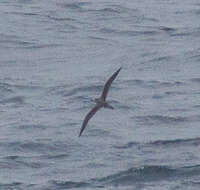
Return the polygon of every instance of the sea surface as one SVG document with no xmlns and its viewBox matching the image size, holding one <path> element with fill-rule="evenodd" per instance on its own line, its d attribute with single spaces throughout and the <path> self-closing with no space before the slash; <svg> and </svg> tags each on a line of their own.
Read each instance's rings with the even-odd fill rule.
<svg viewBox="0 0 200 190">
<path fill-rule="evenodd" d="M 70 189 L 105 190 L 200 190 L 200 0 L 194 0 L 87 0 L 1 0 L 0 5 L 0 190 L 66 190 Z M 89 122 L 81 137 L 78 136 L 84 117 L 95 104 L 94 99 L 100 96 L 106 80 L 121 66 L 122 69 L 112 85 L 107 98 L 114 110 L 102 108 Z"/>
</svg>

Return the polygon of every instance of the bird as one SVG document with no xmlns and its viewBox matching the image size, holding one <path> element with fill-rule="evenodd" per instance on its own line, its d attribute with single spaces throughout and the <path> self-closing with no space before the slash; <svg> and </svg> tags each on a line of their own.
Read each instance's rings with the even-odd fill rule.
<svg viewBox="0 0 200 190">
<path fill-rule="evenodd" d="M 114 109 L 113 106 L 110 105 L 106 100 L 110 87 L 112 83 L 117 76 L 120 71 L 122 68 L 121 66 L 107 81 L 104 86 L 103 91 L 100 97 L 95 99 L 96 105 L 88 112 L 83 121 L 79 135 L 79 137 L 81 136 L 83 132 L 89 121 L 99 109 L 103 107 L 105 108 Z"/>
</svg>

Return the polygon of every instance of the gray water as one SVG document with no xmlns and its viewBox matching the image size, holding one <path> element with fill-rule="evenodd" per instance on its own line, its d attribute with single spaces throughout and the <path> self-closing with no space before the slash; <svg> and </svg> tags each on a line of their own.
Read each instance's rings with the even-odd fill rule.
<svg viewBox="0 0 200 190">
<path fill-rule="evenodd" d="M 200 184 L 200 29 L 200 5 L 199 0 L 120 0 L 96 1 L 88 0 L 84 1 L 64 0 L 55 1 L 51 0 L 13 0 L 9 1 L 3 0 L 0 4 L 0 189 L 5 190 L 17 189 L 30 190 L 103 189 L 108 190 L 200 190 Z M 122 69 L 113 83 L 108 98 L 115 110 L 101 109 L 91 120 L 80 138 L 78 136 L 84 117 L 95 104 L 93 100 L 100 95 L 106 80 L 121 66 Z"/>
</svg>

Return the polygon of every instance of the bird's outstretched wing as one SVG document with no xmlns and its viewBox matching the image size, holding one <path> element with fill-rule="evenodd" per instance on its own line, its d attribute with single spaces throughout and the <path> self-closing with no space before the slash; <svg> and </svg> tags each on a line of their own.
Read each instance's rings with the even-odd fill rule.
<svg viewBox="0 0 200 190">
<path fill-rule="evenodd" d="M 92 117 L 102 106 L 103 105 L 96 105 L 86 116 L 84 120 L 80 131 L 79 136 L 80 137 L 88 122 Z"/>
<path fill-rule="evenodd" d="M 116 77 L 120 71 L 121 69 L 121 67 L 109 78 L 104 86 L 103 92 L 102 93 L 101 98 L 105 101 L 110 87 L 112 82 L 113 82 Z"/>
</svg>

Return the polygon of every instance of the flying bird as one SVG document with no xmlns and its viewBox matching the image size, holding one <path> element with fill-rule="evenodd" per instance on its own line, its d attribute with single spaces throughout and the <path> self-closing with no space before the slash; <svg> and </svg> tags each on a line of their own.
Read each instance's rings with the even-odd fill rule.
<svg viewBox="0 0 200 190">
<path fill-rule="evenodd" d="M 96 104 L 94 108 L 92 108 L 90 112 L 86 115 L 84 120 L 82 124 L 81 131 L 80 129 L 79 137 L 80 137 L 83 131 L 87 125 L 87 124 L 89 121 L 99 109 L 103 107 L 105 108 L 114 109 L 106 100 L 106 98 L 108 94 L 109 89 L 112 83 L 120 71 L 121 70 L 121 66 L 107 81 L 104 86 L 103 92 L 102 93 L 100 97 L 100 98 L 95 99 Z"/>
</svg>

